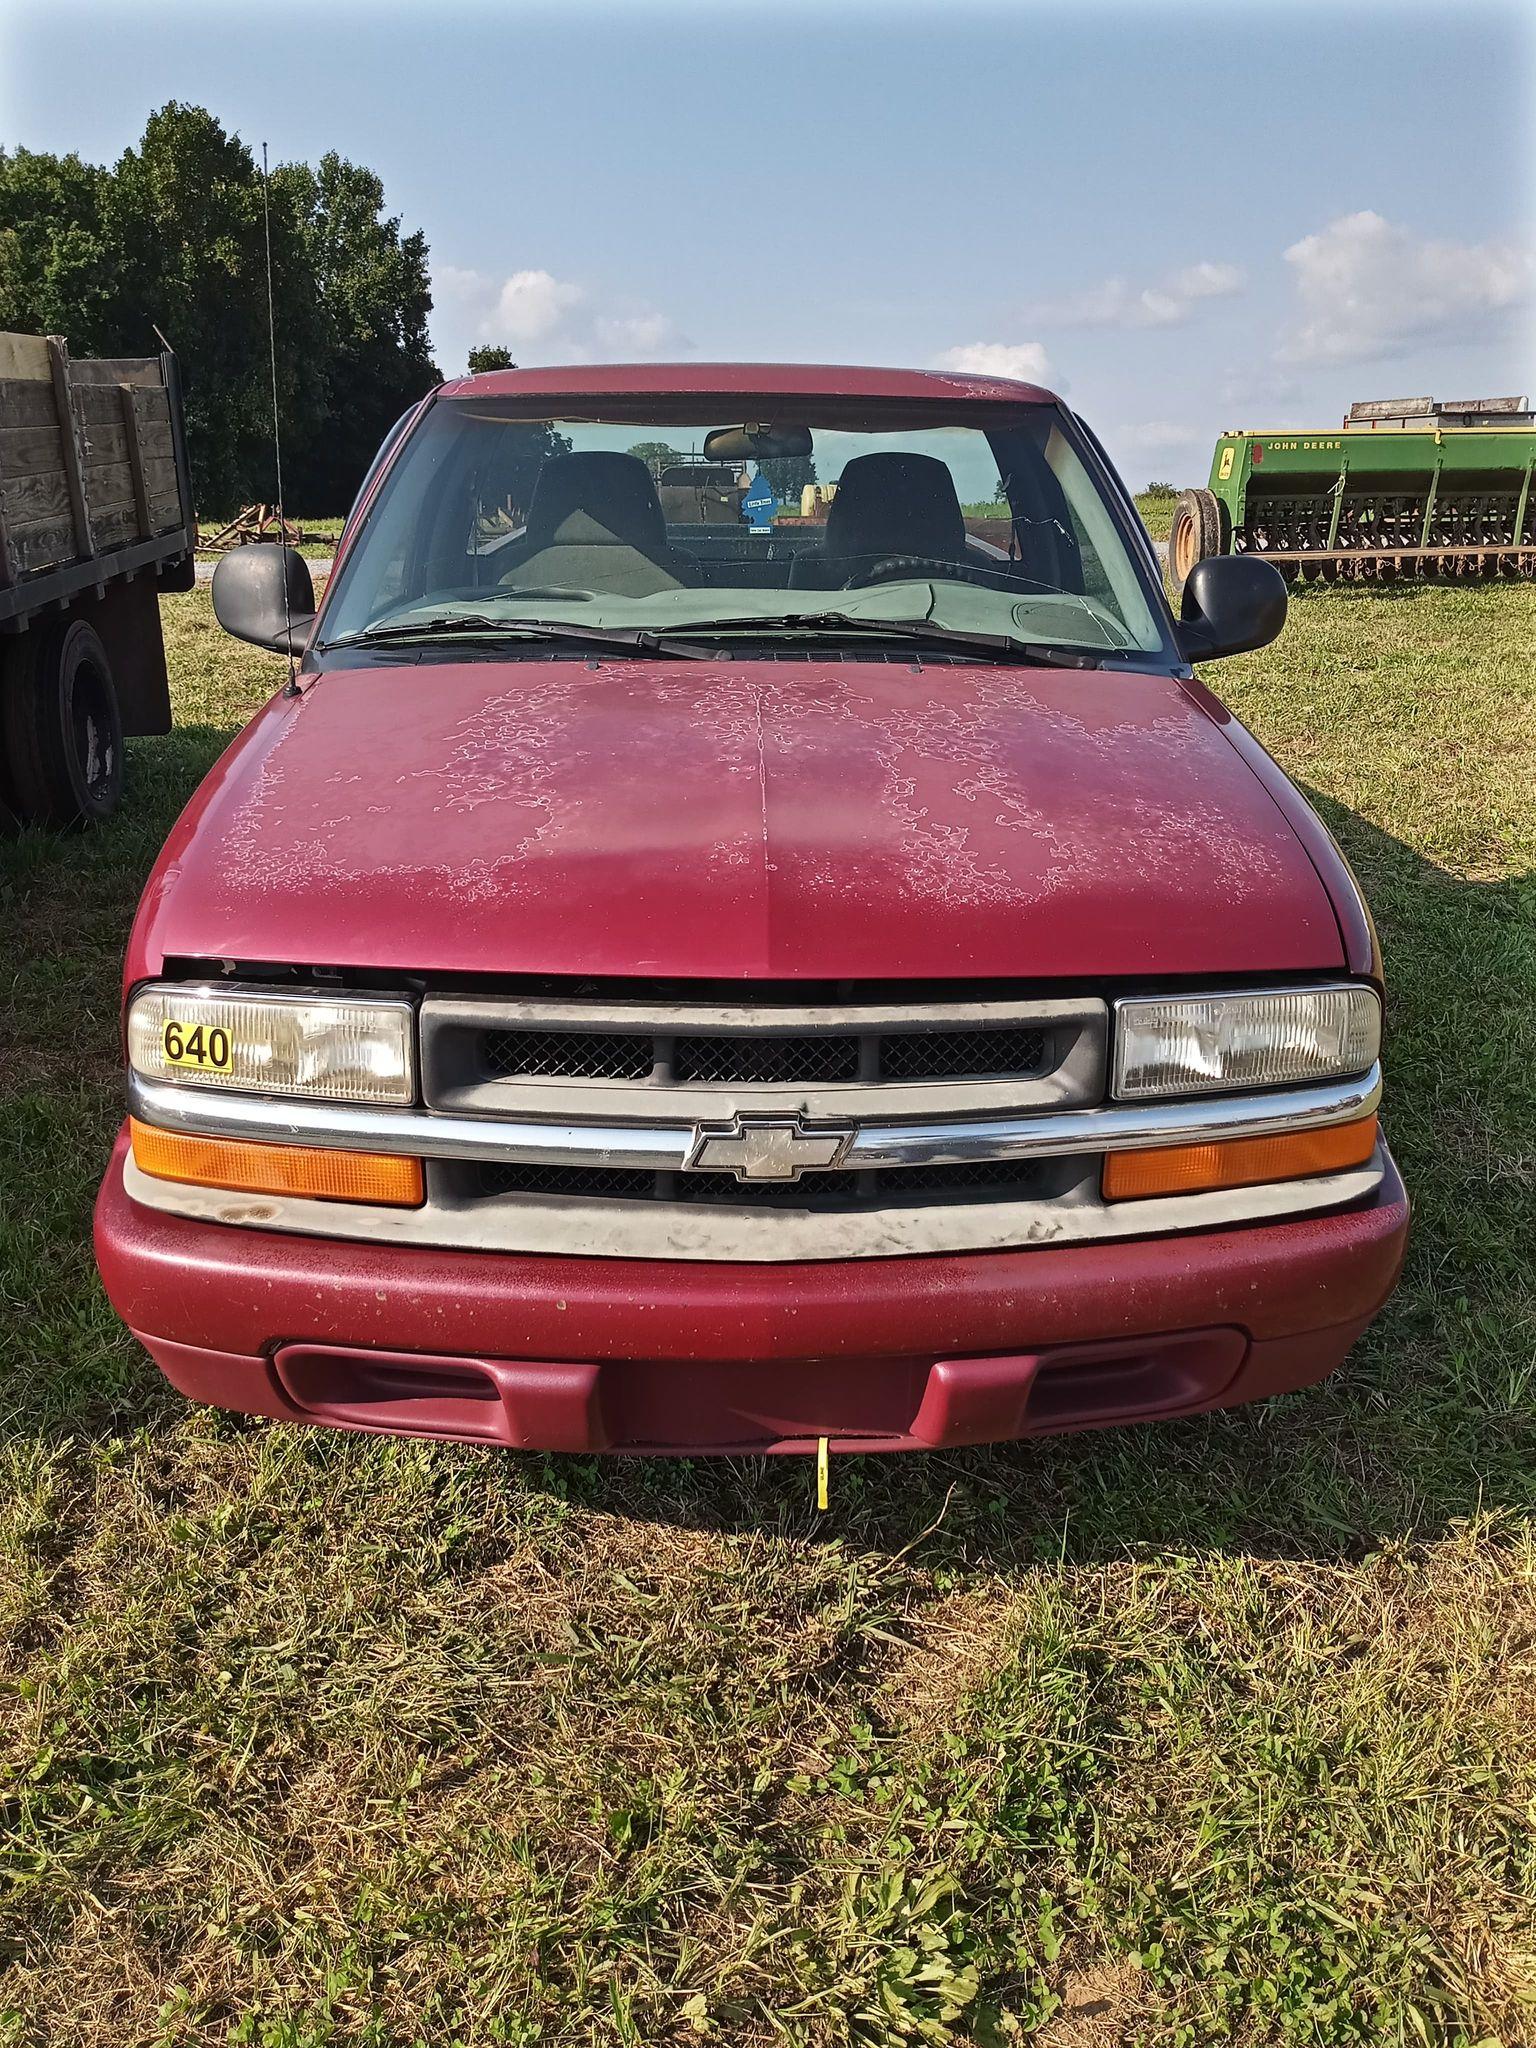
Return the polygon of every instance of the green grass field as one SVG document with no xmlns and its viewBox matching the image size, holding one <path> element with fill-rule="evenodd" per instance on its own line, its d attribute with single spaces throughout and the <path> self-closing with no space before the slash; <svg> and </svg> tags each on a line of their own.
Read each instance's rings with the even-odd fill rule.
<svg viewBox="0 0 1536 2048">
<path fill-rule="evenodd" d="M 1418 1208 L 1405 1286 L 1344 1371 L 1322 1387 L 1253 1411 L 986 1452 L 836 1462 L 825 1516 L 804 1461 L 612 1464 L 305 1432 L 190 1409 L 169 1391 L 106 1309 L 88 1253 L 89 1206 L 118 1113 L 115 980 L 133 900 L 159 841 L 201 774 L 280 672 L 214 631 L 203 592 L 168 600 L 180 729 L 132 748 L 130 807 L 97 836 L 0 847 L 0 2045 L 239 2043 L 268 2048 L 480 2048 L 480 2044 L 1261 2044 L 1515 2045 L 1536 2040 L 1536 804 L 1536 611 L 1529 588 L 1303 593 L 1281 645 L 1211 673 L 1338 831 L 1377 909 L 1391 977 L 1388 1126 Z"/>
</svg>

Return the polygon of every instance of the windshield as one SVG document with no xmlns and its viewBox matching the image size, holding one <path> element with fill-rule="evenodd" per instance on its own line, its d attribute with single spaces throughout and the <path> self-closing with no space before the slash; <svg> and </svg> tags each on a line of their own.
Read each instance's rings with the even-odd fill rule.
<svg viewBox="0 0 1536 2048">
<path fill-rule="evenodd" d="M 715 634 L 749 654 L 789 635 L 826 638 L 903 623 L 1104 654 L 1170 654 L 1149 574 L 1064 415 L 1049 404 L 1001 408 L 985 427 L 935 424 L 940 408 L 905 409 L 901 425 L 868 420 L 819 400 L 813 417 L 769 421 L 529 418 L 527 401 L 467 396 L 435 402 L 409 436 L 335 581 L 319 632 L 321 649 L 360 634 L 521 631 L 562 626 L 677 636 Z"/>
</svg>

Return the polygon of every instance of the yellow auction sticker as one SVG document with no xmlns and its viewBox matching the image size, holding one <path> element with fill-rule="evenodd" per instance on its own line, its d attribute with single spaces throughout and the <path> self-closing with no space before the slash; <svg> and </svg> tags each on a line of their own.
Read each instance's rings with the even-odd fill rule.
<svg viewBox="0 0 1536 2048">
<path fill-rule="evenodd" d="M 232 1066 L 232 1051 L 228 1032 L 221 1027 L 197 1025 L 190 1028 L 182 1022 L 167 1019 L 162 1028 L 162 1053 L 167 1066 L 207 1072 L 229 1073 Z"/>
</svg>

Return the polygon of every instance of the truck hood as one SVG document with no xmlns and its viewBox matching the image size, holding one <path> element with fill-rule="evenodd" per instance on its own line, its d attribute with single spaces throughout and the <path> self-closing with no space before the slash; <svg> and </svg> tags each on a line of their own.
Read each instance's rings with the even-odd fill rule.
<svg viewBox="0 0 1536 2048">
<path fill-rule="evenodd" d="M 654 662 L 397 662 L 325 672 L 299 697 L 276 697 L 217 765 L 173 833 L 146 895 L 129 974 L 155 973 L 166 955 L 446 972 L 847 980 L 965 977 L 1089 978 L 1334 970 L 1344 958 L 1332 903 L 1283 806 L 1226 735 L 1215 700 L 1167 675 L 862 661 Z"/>
</svg>

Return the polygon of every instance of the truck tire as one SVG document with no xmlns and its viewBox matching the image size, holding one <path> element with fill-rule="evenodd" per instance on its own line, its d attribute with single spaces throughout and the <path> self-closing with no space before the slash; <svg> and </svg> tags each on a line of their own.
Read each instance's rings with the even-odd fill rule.
<svg viewBox="0 0 1536 2048">
<path fill-rule="evenodd" d="M 1167 577 L 1175 600 L 1181 597 L 1188 575 L 1199 561 L 1226 552 L 1230 530 L 1226 508 L 1208 488 L 1183 491 L 1177 499 L 1172 517 L 1167 559 Z"/>
<path fill-rule="evenodd" d="M 117 695 L 106 650 L 94 628 L 79 618 L 27 632 L 13 653 L 5 686 L 0 688 L 0 750 L 5 754 L 11 802 L 24 822 L 58 828 L 94 823 L 110 815 L 121 799 L 123 778 L 123 732 Z"/>
</svg>

